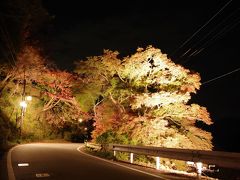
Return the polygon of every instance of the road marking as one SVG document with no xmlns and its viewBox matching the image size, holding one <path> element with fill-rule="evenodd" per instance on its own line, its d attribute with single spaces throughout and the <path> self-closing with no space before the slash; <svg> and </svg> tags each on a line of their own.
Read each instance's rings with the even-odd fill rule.
<svg viewBox="0 0 240 180">
<path fill-rule="evenodd" d="M 169 180 L 169 177 L 168 179 L 158 175 L 153 174 L 143 171 L 133 168 L 123 165 L 113 162 L 109 160 L 104 159 L 99 157 L 88 154 L 82 151 L 81 152 L 81 147 L 83 146 L 79 146 L 77 149 L 77 151 L 78 151 L 83 154 L 91 157 L 94 158 L 110 163 L 115 165 L 129 169 L 135 171 L 145 174 L 155 177 L 160 178 L 164 180 Z"/>
<path fill-rule="evenodd" d="M 29 166 L 29 163 L 18 163 L 19 168 L 20 167 L 24 167 Z"/>
<path fill-rule="evenodd" d="M 7 158 L 7 166 L 8 176 L 9 180 L 16 180 L 13 169 L 12 165 L 11 161 L 12 162 L 11 158 L 11 154 L 13 150 L 14 149 L 18 146 L 16 146 L 12 148 L 8 151 Z"/>
<path fill-rule="evenodd" d="M 50 174 L 46 173 L 37 173 L 36 176 L 37 178 L 41 178 L 50 177 Z"/>
</svg>

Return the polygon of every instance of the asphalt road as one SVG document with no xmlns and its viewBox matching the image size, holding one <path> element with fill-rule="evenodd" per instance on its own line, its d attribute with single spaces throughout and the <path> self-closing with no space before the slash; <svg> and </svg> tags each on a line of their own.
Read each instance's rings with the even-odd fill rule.
<svg viewBox="0 0 240 180">
<path fill-rule="evenodd" d="M 109 180 L 107 179 L 116 180 L 129 180 L 147 180 L 162 179 L 162 178 L 151 175 L 125 167 L 117 165 L 113 163 L 96 158 L 79 151 L 79 146 L 82 146 L 82 144 L 59 144 L 41 143 L 32 144 L 20 145 L 15 147 L 9 152 L 8 157 L 8 171 L 10 174 L 10 180 L 25 180 L 38 179 L 67 180 L 98 179 Z"/>
</svg>

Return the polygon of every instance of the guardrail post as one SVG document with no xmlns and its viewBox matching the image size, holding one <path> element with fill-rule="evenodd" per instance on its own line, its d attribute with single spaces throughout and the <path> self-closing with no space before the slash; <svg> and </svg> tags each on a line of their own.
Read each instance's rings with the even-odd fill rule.
<svg viewBox="0 0 240 180">
<path fill-rule="evenodd" d="M 156 157 L 156 169 L 159 170 L 160 168 L 160 157 Z"/>
<path fill-rule="evenodd" d="M 132 165 L 133 161 L 133 153 L 130 153 L 130 162 Z"/>
<path fill-rule="evenodd" d="M 201 162 L 197 162 L 196 165 L 197 175 L 197 179 L 201 179 L 202 169 L 202 163 Z"/>
<path fill-rule="evenodd" d="M 137 154 L 147 155 L 149 156 L 165 158 L 174 159 L 178 160 L 195 162 L 194 164 L 188 164 L 194 167 L 196 170 L 197 168 L 196 162 L 203 162 L 201 163 L 208 164 L 214 164 L 221 167 L 225 168 L 240 169 L 239 162 L 240 164 L 240 153 L 214 151 L 199 150 L 187 149 L 168 148 L 158 147 L 140 146 L 128 145 L 123 145 L 113 144 L 112 143 L 111 148 L 108 149 L 115 150 L 121 152 L 129 153 L 133 152 Z M 199 175 L 201 175 L 203 167 L 198 163 L 198 169 L 197 171 Z M 130 160 L 132 159 L 133 162 L 133 156 Z"/>
</svg>

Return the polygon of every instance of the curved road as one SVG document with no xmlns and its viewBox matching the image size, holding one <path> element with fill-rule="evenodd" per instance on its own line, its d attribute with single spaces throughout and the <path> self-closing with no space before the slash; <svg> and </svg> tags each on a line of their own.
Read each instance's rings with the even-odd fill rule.
<svg viewBox="0 0 240 180">
<path fill-rule="evenodd" d="M 129 179 L 134 180 L 147 180 L 162 179 L 156 175 L 152 175 L 118 165 L 105 160 L 91 156 L 81 152 L 80 147 L 83 144 L 61 144 L 57 143 L 52 144 L 48 143 L 38 143 L 34 144 L 19 145 L 15 147 L 9 151 L 8 158 L 8 172 L 10 176 L 9 180 L 20 180 L 43 179 L 61 180 L 94 179 L 102 179 L 106 180 L 110 179 L 119 180 L 125 180 Z"/>
</svg>

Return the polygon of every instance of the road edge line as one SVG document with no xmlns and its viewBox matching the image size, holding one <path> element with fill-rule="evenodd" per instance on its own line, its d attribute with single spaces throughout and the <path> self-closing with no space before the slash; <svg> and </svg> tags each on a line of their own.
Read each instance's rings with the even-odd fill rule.
<svg viewBox="0 0 240 180">
<path fill-rule="evenodd" d="M 104 159 L 99 157 L 88 154 L 82 151 L 81 152 L 81 147 L 83 146 L 79 146 L 77 149 L 77 151 L 79 151 L 81 153 L 94 158 L 110 163 L 114 164 L 115 165 L 129 169 L 135 171 L 145 174 L 149 175 L 154 177 L 161 178 L 164 180 L 170 180 L 168 179 L 167 179 L 164 177 L 157 175 L 153 174 L 143 171 L 130 167 L 122 165 L 123 164 L 119 164 L 115 162 L 113 162 L 109 160 Z"/>
<path fill-rule="evenodd" d="M 12 165 L 11 161 L 12 162 L 11 154 L 13 150 L 14 149 L 18 146 L 15 146 L 13 147 L 8 151 L 7 158 L 7 164 L 8 178 L 10 180 L 16 180 L 13 169 Z"/>
</svg>

